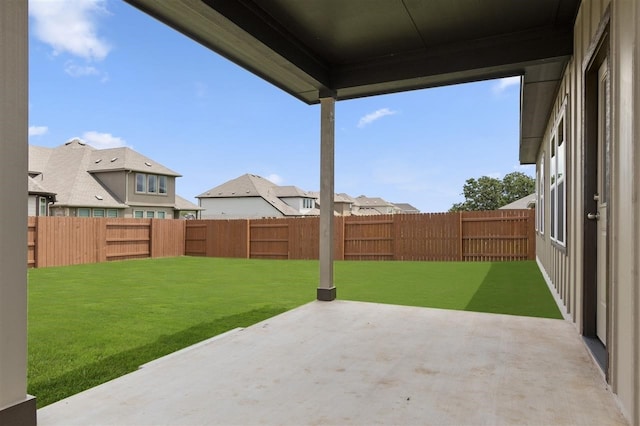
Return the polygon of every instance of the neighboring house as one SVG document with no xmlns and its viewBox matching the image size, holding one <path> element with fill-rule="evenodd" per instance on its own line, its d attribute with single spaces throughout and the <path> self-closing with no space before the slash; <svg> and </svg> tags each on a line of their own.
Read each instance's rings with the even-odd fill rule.
<svg viewBox="0 0 640 426">
<path fill-rule="evenodd" d="M 420 210 L 408 203 L 393 203 L 393 204 L 395 208 L 395 213 L 398 214 L 417 214 L 421 213 Z"/>
<path fill-rule="evenodd" d="M 534 193 L 512 202 L 499 208 L 500 209 L 530 209 L 535 208 L 536 198 L 536 194 Z"/>
<path fill-rule="evenodd" d="M 334 195 L 334 211 L 335 215 L 340 216 L 348 216 L 352 214 L 355 199 L 347 194 L 343 193 Z M 320 193 L 316 191 L 308 193 L 314 197 L 316 206 L 320 209 Z"/>
<path fill-rule="evenodd" d="M 197 196 L 199 200 L 199 205 L 203 210 L 201 215 L 203 219 L 220 219 L 280 217 L 317 216 L 319 212 L 315 205 L 315 199 L 311 194 L 293 186 L 279 186 L 269 180 L 253 174 L 246 174 L 210 189 Z"/>
<path fill-rule="evenodd" d="M 353 215 L 368 215 L 391 214 L 395 213 L 394 205 L 392 203 L 388 202 L 381 198 L 377 197 L 369 197 L 362 195 L 356 197 L 353 207 Z"/>
<path fill-rule="evenodd" d="M 175 197 L 175 202 L 174 219 L 198 219 L 201 217 L 201 213 L 203 209 L 197 205 L 176 194 Z"/>
<path fill-rule="evenodd" d="M 202 211 L 200 216 L 204 219 L 222 219 L 281 217 L 294 217 L 319 216 L 320 198 L 319 192 L 305 191 L 295 186 L 280 186 L 260 176 L 251 174 L 245 174 L 211 189 L 197 196 Z M 354 198 L 344 193 L 334 195 L 334 214 L 339 216 L 358 215 L 371 215 L 405 213 L 419 213 L 419 211 L 408 204 L 403 204 L 399 207 L 380 198 L 373 198 L 362 196 Z"/>
<path fill-rule="evenodd" d="M 28 180 L 28 216 L 49 216 L 49 205 L 56 201 L 56 197 L 54 192 L 48 191 L 36 180 L 37 176 L 33 177 L 29 175 Z"/>
<path fill-rule="evenodd" d="M 175 179 L 181 175 L 129 148 L 95 149 L 77 138 L 55 148 L 29 146 L 29 177 L 49 193 L 55 195 L 55 201 L 50 197 L 48 215 L 57 216 L 102 217 L 169 218 L 174 218 L 177 212 L 184 210 L 197 211 L 199 207 L 192 203 L 176 206 Z M 38 213 L 43 212 L 40 205 Z"/>
</svg>

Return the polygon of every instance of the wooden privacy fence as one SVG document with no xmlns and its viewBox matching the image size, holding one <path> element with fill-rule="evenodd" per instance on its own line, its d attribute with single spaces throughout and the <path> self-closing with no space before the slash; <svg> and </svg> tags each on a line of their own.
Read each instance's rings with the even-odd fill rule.
<svg viewBox="0 0 640 426">
<path fill-rule="evenodd" d="M 40 217 L 28 217 L 28 267 L 64 266 L 68 265 L 140 258 L 184 256 L 185 220 L 147 219 L 55 217 Z"/>
<path fill-rule="evenodd" d="M 412 214 L 335 217 L 334 256 L 336 260 L 399 260 L 422 261 L 430 260 L 449 261 L 494 261 L 535 259 L 534 210 L 498 210 L 494 211 L 427 214 Z M 196 256 L 283 259 L 317 259 L 319 255 L 319 218 L 296 218 L 237 220 L 199 220 L 186 222 L 185 239 L 185 254 Z"/>
</svg>

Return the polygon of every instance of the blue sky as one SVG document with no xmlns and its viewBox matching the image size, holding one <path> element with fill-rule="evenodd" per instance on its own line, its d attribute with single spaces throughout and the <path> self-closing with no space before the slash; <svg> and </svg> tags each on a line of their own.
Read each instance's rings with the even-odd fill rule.
<svg viewBox="0 0 640 426">
<path fill-rule="evenodd" d="M 55 147 L 77 136 L 96 148 L 128 146 L 183 175 L 177 182 L 177 193 L 195 202 L 194 196 L 245 173 L 257 174 L 282 185 L 294 185 L 306 190 L 319 190 L 320 107 L 307 105 L 119 0 L 30 0 L 30 47 L 29 142 L 34 145 Z M 519 110 L 519 82 L 518 77 L 338 102 L 336 106 L 336 155 L 335 190 L 357 196 L 381 197 L 389 201 L 410 203 L 424 212 L 444 211 L 463 199 L 461 192 L 466 178 L 485 176 L 501 177 L 516 170 L 534 176 L 533 166 L 521 167 L 518 162 Z"/>
</svg>

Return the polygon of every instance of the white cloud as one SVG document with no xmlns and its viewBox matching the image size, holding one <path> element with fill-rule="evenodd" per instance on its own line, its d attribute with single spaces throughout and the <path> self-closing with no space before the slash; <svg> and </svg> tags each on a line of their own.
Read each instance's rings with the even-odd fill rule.
<svg viewBox="0 0 640 426">
<path fill-rule="evenodd" d="M 31 136 L 40 136 L 45 134 L 49 131 L 47 126 L 29 126 L 28 131 L 28 135 Z"/>
<path fill-rule="evenodd" d="M 82 139 L 92 146 L 99 149 L 103 149 L 121 147 L 128 146 L 125 140 L 119 137 L 115 137 L 109 133 L 102 133 L 94 131 L 87 131 L 82 135 Z"/>
<path fill-rule="evenodd" d="M 515 77 L 510 77 L 498 79 L 493 86 L 492 89 L 495 94 L 500 94 L 506 90 L 510 87 L 515 85 L 519 85 L 520 81 L 520 76 L 513 76 Z"/>
<path fill-rule="evenodd" d="M 69 75 L 73 77 L 80 77 L 94 75 L 100 75 L 100 71 L 93 66 L 85 65 L 78 65 L 72 61 L 68 61 L 65 65 L 65 72 Z"/>
<path fill-rule="evenodd" d="M 266 179 L 272 182 L 277 185 L 281 185 L 284 181 L 284 180 L 282 177 L 277 174 L 271 174 L 267 176 Z"/>
<path fill-rule="evenodd" d="M 98 18 L 109 14 L 105 5 L 105 0 L 29 0 L 29 14 L 33 18 L 32 25 L 34 35 L 41 41 L 53 47 L 53 54 L 58 55 L 65 52 L 89 61 L 99 61 L 104 59 L 111 50 L 111 45 L 97 34 Z"/>
<path fill-rule="evenodd" d="M 385 116 L 397 114 L 397 111 L 390 110 L 389 108 L 382 108 L 366 115 L 361 118 L 358 123 L 357 127 L 362 128 L 371 123 Z"/>
</svg>

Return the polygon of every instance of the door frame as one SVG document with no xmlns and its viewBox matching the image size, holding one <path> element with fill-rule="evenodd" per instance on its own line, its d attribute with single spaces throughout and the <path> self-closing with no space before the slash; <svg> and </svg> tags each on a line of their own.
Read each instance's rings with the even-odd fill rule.
<svg viewBox="0 0 640 426">
<path fill-rule="evenodd" d="M 582 334 L 588 342 L 593 355 L 602 367 L 608 380 L 609 377 L 609 347 L 611 323 L 610 307 L 611 281 L 610 258 L 611 200 L 607 203 L 607 242 L 606 246 L 607 306 L 607 341 L 602 345 L 597 337 L 597 319 L 596 315 L 598 302 L 597 281 L 598 264 L 597 259 L 597 221 L 587 219 L 587 214 L 597 212 L 597 203 L 594 199 L 598 186 L 597 178 L 598 156 L 598 135 L 599 131 L 598 120 L 599 94 L 599 68 L 606 61 L 610 61 L 610 42 L 609 29 L 610 15 L 608 9 L 600 24 L 583 63 L 584 92 L 583 117 L 583 194 L 582 216 L 583 234 L 583 256 L 582 263 L 583 269 Z M 611 138 L 610 122 L 607 122 L 605 132 L 607 136 L 607 161 L 610 166 Z M 611 195 L 611 181 L 609 175 L 607 184 Z M 608 92 L 611 97 L 610 86 Z M 610 76 L 607 83 L 610 85 Z M 611 103 L 609 98 L 606 102 Z"/>
</svg>

